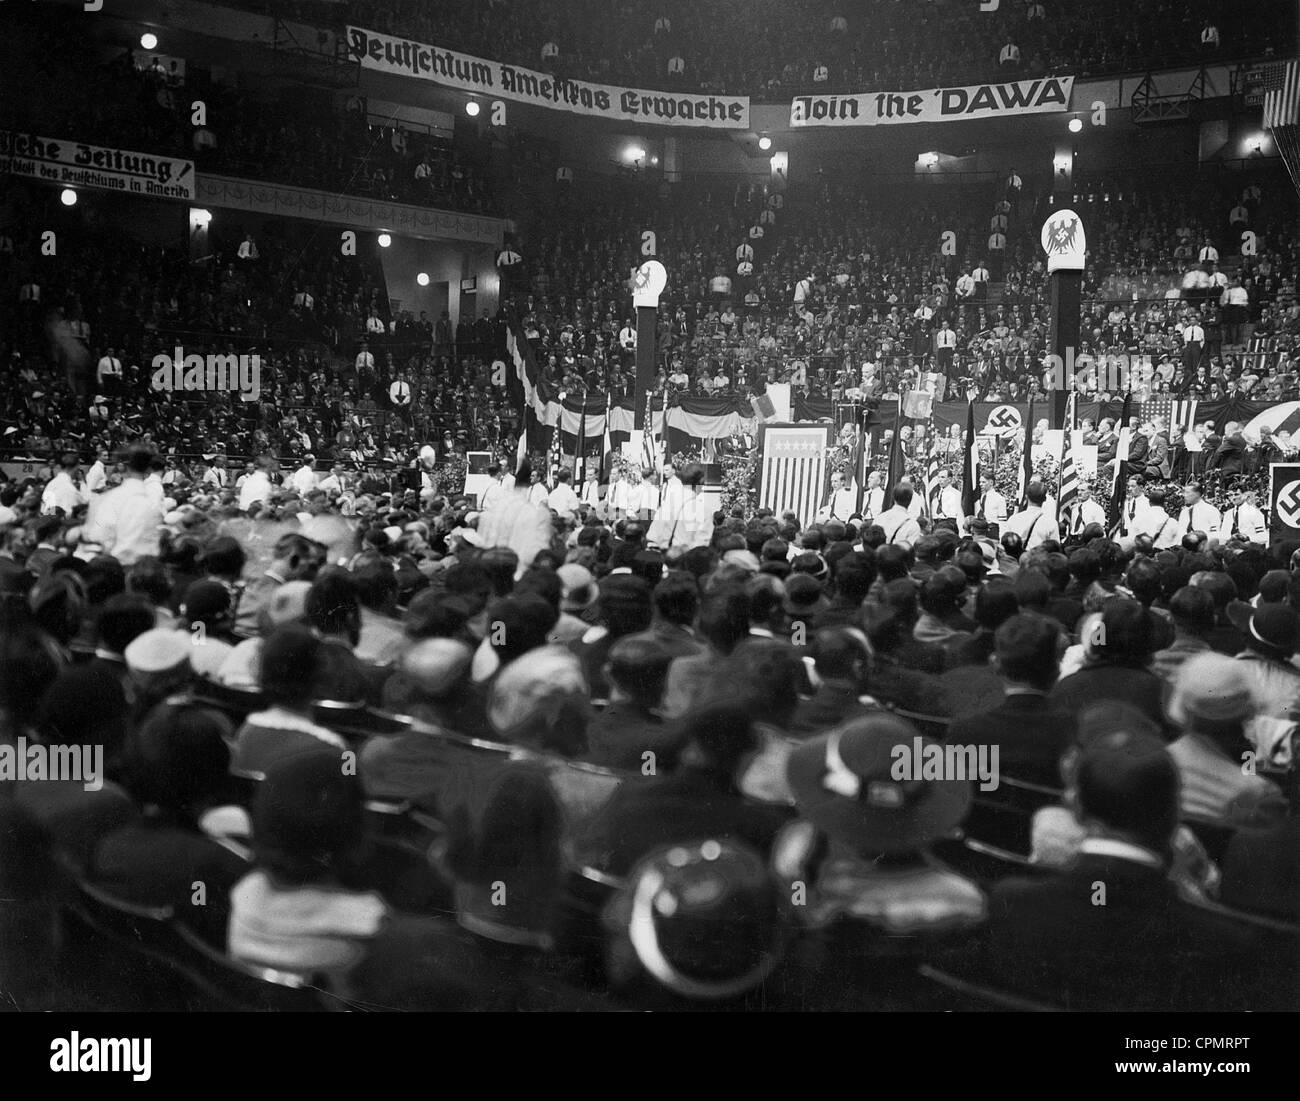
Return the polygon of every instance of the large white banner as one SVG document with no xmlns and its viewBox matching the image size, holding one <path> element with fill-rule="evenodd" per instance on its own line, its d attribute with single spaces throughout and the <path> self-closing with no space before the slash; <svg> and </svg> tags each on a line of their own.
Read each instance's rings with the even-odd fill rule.
<svg viewBox="0 0 1300 1101">
<path fill-rule="evenodd" d="M 347 27 L 349 49 L 364 69 L 413 77 L 469 92 L 580 114 L 622 121 L 679 126 L 745 130 L 749 128 L 749 98 L 744 97 L 643 90 L 558 78 L 552 75 L 356 27 Z"/>
<path fill-rule="evenodd" d="M 50 138 L 23 131 L 0 130 L 0 174 L 9 173 L 63 186 L 95 188 L 134 195 L 192 201 L 195 197 L 194 162 L 165 156 L 97 146 L 70 140 Z"/>
<path fill-rule="evenodd" d="M 1068 111 L 1074 76 L 1041 78 L 1003 83 L 898 92 L 878 92 L 857 94 L 796 96 L 791 103 L 790 127 L 852 127 L 943 122 L 968 119 L 993 118 Z"/>
</svg>

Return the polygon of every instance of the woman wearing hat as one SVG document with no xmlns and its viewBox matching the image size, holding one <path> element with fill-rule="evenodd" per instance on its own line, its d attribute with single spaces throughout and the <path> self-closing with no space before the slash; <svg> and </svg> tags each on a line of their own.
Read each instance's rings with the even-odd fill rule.
<svg viewBox="0 0 1300 1101">
<path fill-rule="evenodd" d="M 966 816 L 972 801 L 971 781 L 922 779 L 921 759 L 941 746 L 895 715 L 880 713 L 855 718 L 797 747 L 788 759 L 787 776 L 800 819 L 783 830 L 773 849 L 773 865 L 778 881 L 807 896 L 797 912 L 808 927 L 822 931 L 845 948 L 835 966 L 867 952 L 879 988 L 880 956 L 914 956 L 984 922 L 986 899 L 975 883 L 945 867 L 930 852 L 934 843 L 952 834 Z"/>
</svg>

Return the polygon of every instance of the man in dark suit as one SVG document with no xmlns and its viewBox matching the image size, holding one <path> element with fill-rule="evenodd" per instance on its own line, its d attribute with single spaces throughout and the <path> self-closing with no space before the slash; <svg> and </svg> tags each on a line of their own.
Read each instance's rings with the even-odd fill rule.
<svg viewBox="0 0 1300 1101">
<path fill-rule="evenodd" d="M 843 627 L 832 627 L 817 631 L 811 648 L 819 683 L 811 698 L 801 698 L 787 732 L 792 738 L 805 739 L 823 732 L 851 718 L 875 709 L 875 704 L 863 702 L 862 685 L 869 659 L 864 636 L 860 631 Z"/>
<path fill-rule="evenodd" d="M 1115 596 L 1106 601 L 1100 621 L 1094 623 L 1083 635 L 1084 664 L 1079 670 L 1057 682 L 1049 695 L 1057 707 L 1075 714 L 1097 699 L 1111 699 L 1129 703 L 1157 724 L 1164 726 L 1162 681 L 1149 668 L 1154 652 L 1164 644 L 1151 614 L 1135 600 Z"/>
<path fill-rule="evenodd" d="M 1178 770 L 1159 739 L 1148 734 L 1116 729 L 1091 743 L 1081 756 L 1076 779 L 1079 815 L 1088 832 L 1073 863 L 1058 873 L 1038 879 L 1010 878 L 995 885 L 990 896 L 987 941 L 981 954 L 980 969 L 994 984 L 1070 1009 L 1122 1010 L 1209 1010 L 1250 1006 L 1251 979 L 1246 961 L 1256 939 L 1237 925 L 1183 901 L 1168 877 L 1169 842 L 1178 821 Z"/>
<path fill-rule="evenodd" d="M 1247 443 L 1240 430 L 1240 425 L 1234 422 L 1225 426 L 1223 438 L 1209 460 L 1208 469 L 1217 470 L 1224 475 L 1236 475 L 1242 473 L 1247 451 Z"/>
<path fill-rule="evenodd" d="M 1000 773 L 1013 778 L 1052 787 L 1060 785 L 1059 759 L 1074 737 L 1075 716 L 1053 705 L 1046 695 L 1056 681 L 1059 669 L 1057 625 L 1047 617 L 1020 613 L 1009 618 L 995 631 L 994 659 L 1004 687 L 1004 701 L 989 710 L 954 720 L 947 736 L 950 744 L 999 746 Z"/>
<path fill-rule="evenodd" d="M 741 793 L 738 778 L 743 767 L 760 749 L 759 735 L 744 708 L 716 704 L 695 709 L 680 728 L 684 746 L 680 766 L 669 772 L 661 772 L 644 780 L 623 784 L 580 834 L 576 844 L 579 860 L 615 875 L 626 875 L 641 857 L 660 846 L 707 837 L 739 839 L 766 855 L 781 827 L 792 817 L 790 809 L 750 800 Z"/>
</svg>

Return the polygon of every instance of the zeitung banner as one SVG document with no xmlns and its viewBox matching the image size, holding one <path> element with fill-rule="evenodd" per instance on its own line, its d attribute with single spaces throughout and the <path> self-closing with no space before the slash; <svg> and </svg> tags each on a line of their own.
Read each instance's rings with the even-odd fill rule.
<svg viewBox="0 0 1300 1101">
<path fill-rule="evenodd" d="M 193 201 L 195 197 L 195 174 L 193 161 L 146 153 L 97 146 L 71 140 L 50 138 L 22 131 L 0 130 L 0 174 L 9 173 L 63 186 L 94 188 L 141 196 Z"/>
<path fill-rule="evenodd" d="M 839 95 L 814 95 L 796 96 L 791 103 L 790 125 L 797 128 L 820 127 L 853 127 L 944 122 L 969 119 L 998 118 L 1068 111 L 1074 78 L 1068 76 L 1043 78 L 1002 83 L 898 92 L 880 92 Z"/>
<path fill-rule="evenodd" d="M 571 80 L 351 26 L 347 30 L 349 48 L 364 69 L 418 78 L 464 91 L 593 117 L 661 125 L 744 130 L 749 128 L 749 98 L 744 97 L 643 90 Z"/>
</svg>

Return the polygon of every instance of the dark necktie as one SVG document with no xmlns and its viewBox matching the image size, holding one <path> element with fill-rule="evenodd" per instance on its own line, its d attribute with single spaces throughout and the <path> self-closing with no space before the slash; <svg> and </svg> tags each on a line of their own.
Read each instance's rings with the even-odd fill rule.
<svg viewBox="0 0 1300 1101">
<path fill-rule="evenodd" d="M 981 495 L 978 515 L 983 519 L 986 515 L 986 507 L 987 493 Z"/>
</svg>

